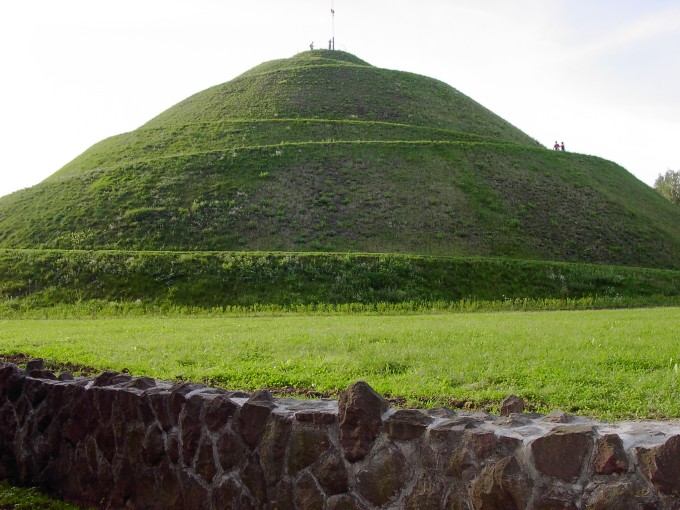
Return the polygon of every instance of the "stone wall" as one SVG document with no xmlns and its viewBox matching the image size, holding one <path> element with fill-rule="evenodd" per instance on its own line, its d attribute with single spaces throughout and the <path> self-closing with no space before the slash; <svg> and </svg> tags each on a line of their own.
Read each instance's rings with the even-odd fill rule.
<svg viewBox="0 0 680 510">
<path fill-rule="evenodd" d="M 356 383 L 334 400 L 273 399 L 265 390 L 251 395 L 186 383 L 176 384 L 108 372 L 97 377 L 74 380 L 66 373 L 57 378 L 37 361 L 22 370 L 11 364 L 0 365 L 0 477 L 49 489 L 66 500 L 100 508 L 171 509 L 315 509 L 338 510 L 365 509 L 655 509 L 680 507 L 680 425 L 675 422 L 602 424 L 558 412 L 545 416 L 521 413 L 521 402 L 509 402 L 500 417 L 482 413 L 455 412 L 445 408 L 427 410 L 390 410 L 387 402 L 364 383 Z"/>
</svg>

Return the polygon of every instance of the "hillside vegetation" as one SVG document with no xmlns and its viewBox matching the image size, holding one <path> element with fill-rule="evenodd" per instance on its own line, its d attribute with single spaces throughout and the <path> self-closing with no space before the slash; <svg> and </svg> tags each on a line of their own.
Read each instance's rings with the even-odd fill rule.
<svg viewBox="0 0 680 510">
<path fill-rule="evenodd" d="M 106 317 L 107 309 L 115 315 L 120 307 L 130 302 L 141 311 L 187 309 L 220 312 L 250 312 L 261 306 L 264 311 L 388 311 L 406 312 L 432 309 L 462 311 L 481 309 L 540 309 L 618 307 L 680 304 L 680 271 L 494 258 L 462 258 L 359 254 L 308 254 L 272 253 L 83 251 L 37 250 L 0 250 L 0 317 L 14 317 L 29 309 L 44 309 L 64 304 L 84 306 L 86 312 L 99 309 Z"/>
<path fill-rule="evenodd" d="M 680 211 L 618 165 L 595 157 L 549 151 L 510 124 L 446 84 L 414 74 L 376 68 L 345 52 L 318 50 L 262 64 L 231 81 L 196 94 L 160 114 L 139 129 L 101 141 L 37 186 L 0 198 L 0 248 L 151 250 L 253 250 L 396 253 L 444 256 L 494 256 L 680 269 Z"/>
</svg>

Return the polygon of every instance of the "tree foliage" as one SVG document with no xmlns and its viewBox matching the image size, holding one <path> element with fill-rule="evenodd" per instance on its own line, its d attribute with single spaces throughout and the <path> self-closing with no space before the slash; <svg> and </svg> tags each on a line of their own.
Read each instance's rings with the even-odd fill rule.
<svg viewBox="0 0 680 510">
<path fill-rule="evenodd" d="M 663 196 L 676 205 L 680 206 L 680 171 L 667 170 L 664 176 L 659 174 L 654 184 L 654 188 Z"/>
</svg>

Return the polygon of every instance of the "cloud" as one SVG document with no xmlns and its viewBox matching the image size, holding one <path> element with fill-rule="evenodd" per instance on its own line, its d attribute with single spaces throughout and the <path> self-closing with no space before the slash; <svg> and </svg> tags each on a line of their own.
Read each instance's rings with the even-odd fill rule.
<svg viewBox="0 0 680 510">
<path fill-rule="evenodd" d="M 662 37 L 671 34 L 680 34 L 680 8 L 674 7 L 653 12 L 642 17 L 614 27 L 598 37 L 599 29 L 593 33 L 585 34 L 577 30 L 576 35 L 580 38 L 586 37 L 585 45 L 572 44 L 570 53 L 561 57 L 566 58 L 575 61 L 586 59 L 591 60 L 599 60 L 607 57 L 614 53 L 627 50 L 636 45 L 651 39 Z"/>
</svg>

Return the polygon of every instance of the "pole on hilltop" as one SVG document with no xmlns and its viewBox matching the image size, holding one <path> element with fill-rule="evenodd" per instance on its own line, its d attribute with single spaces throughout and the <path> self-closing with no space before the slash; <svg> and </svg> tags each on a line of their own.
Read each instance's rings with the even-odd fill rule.
<svg viewBox="0 0 680 510">
<path fill-rule="evenodd" d="M 331 4 L 332 24 L 332 31 L 331 48 L 328 49 L 336 50 L 335 49 L 335 38 L 334 34 L 335 30 L 335 22 L 334 24 L 335 19 L 334 0 L 331 0 Z"/>
</svg>

